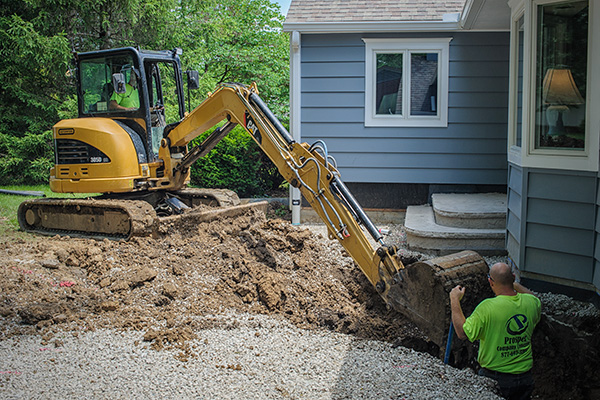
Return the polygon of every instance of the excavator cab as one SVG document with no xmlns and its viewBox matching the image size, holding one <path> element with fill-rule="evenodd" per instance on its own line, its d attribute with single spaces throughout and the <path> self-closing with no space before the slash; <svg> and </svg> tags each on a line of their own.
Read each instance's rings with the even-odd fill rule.
<svg viewBox="0 0 600 400">
<path fill-rule="evenodd" d="M 55 167 L 51 169 L 50 186 L 54 192 L 71 193 L 125 193 L 144 190 L 160 190 L 164 174 L 164 163 L 159 158 L 159 150 L 166 126 L 180 122 L 185 115 L 184 83 L 178 49 L 166 51 L 149 51 L 128 47 L 75 54 L 78 106 L 78 118 L 61 121 L 54 126 Z M 196 76 L 188 72 L 188 76 Z"/>
<path fill-rule="evenodd" d="M 144 158 L 149 162 L 157 161 L 159 148 L 165 125 L 181 120 L 184 116 L 185 106 L 181 67 L 177 51 L 141 51 L 134 48 L 122 48 L 109 50 L 81 53 L 76 56 L 77 67 L 79 117 L 104 117 L 117 120 L 135 132 L 139 137 L 143 146 Z"/>
</svg>

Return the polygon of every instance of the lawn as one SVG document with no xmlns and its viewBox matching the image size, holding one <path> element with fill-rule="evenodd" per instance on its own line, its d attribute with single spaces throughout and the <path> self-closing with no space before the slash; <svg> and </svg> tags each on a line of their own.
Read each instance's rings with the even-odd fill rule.
<svg viewBox="0 0 600 400">
<path fill-rule="evenodd" d="M 20 237 L 23 233 L 19 231 L 19 226 L 17 216 L 17 210 L 22 201 L 41 197 L 36 197 L 10 194 L 0 193 L 0 237 L 11 236 L 16 236 Z M 37 185 L 33 186 L 0 186 L 0 189 L 17 191 L 42 192 L 47 197 L 70 198 L 75 198 L 88 197 L 95 194 L 71 193 L 55 193 L 51 191 L 49 185 Z"/>
</svg>

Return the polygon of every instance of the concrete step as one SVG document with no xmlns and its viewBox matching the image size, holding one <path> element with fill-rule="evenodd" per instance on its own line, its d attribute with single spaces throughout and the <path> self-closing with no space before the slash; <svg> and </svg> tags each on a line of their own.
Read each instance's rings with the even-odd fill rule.
<svg viewBox="0 0 600 400">
<path fill-rule="evenodd" d="M 409 206 L 406 213 L 405 226 L 408 247 L 412 250 L 439 255 L 448 254 L 464 250 L 473 250 L 483 255 L 492 255 L 505 254 L 505 229 L 492 229 L 488 228 L 482 229 L 465 228 L 439 225 L 435 220 L 433 208 L 428 205 L 423 206 Z"/>
<path fill-rule="evenodd" d="M 506 194 L 500 193 L 455 194 L 438 193 L 432 195 L 432 202 L 436 223 L 445 226 L 461 228 L 486 229 L 504 229 L 506 225 Z"/>
</svg>

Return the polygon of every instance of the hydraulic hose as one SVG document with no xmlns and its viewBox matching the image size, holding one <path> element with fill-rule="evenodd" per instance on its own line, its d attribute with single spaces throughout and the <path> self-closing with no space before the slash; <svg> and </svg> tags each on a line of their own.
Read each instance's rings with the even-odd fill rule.
<svg viewBox="0 0 600 400">
<path fill-rule="evenodd" d="M 331 186 L 340 197 L 345 201 L 348 208 L 357 215 L 359 219 L 358 223 L 363 223 L 365 227 L 369 232 L 375 241 L 380 242 L 383 238 L 383 237 L 348 189 L 338 176 L 331 181 Z"/>
<path fill-rule="evenodd" d="M 277 130 L 289 145 L 291 145 L 296 142 L 291 135 L 287 130 L 275 116 L 268 107 L 256 93 L 250 93 L 249 98 L 251 102 L 259 109 Z"/>
</svg>

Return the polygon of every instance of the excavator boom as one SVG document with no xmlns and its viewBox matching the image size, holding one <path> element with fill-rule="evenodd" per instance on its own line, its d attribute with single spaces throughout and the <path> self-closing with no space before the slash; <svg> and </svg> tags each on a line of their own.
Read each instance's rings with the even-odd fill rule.
<svg viewBox="0 0 600 400">
<path fill-rule="evenodd" d="M 290 134 L 269 109 L 259 96 L 256 86 L 246 86 L 239 84 L 223 84 L 176 126 L 168 132 L 159 149 L 159 158 L 165 161 L 165 173 L 176 190 L 186 181 L 190 161 L 206 153 L 235 125 L 240 125 L 253 137 L 255 141 L 276 166 L 283 177 L 292 185 L 297 188 L 326 225 L 330 236 L 338 239 L 382 297 L 389 303 L 388 294 L 392 285 L 401 280 L 400 272 L 404 267 L 395 255 L 396 248 L 385 245 L 382 236 L 347 188 L 335 166 L 335 161 L 327 152 L 325 144 L 321 142 L 311 146 L 305 143 L 296 143 Z M 177 153 L 195 138 L 224 120 L 227 121 L 224 126 L 210 134 L 203 142 L 182 157 Z M 368 232 L 378 247 L 374 248 L 362 228 Z"/>
<path fill-rule="evenodd" d="M 305 143 L 297 143 L 260 98 L 254 85 L 249 87 L 238 84 L 223 84 L 167 134 L 161 145 L 159 156 L 166 163 L 165 173 L 177 188 L 185 182 L 190 163 L 207 152 L 236 125 L 240 125 L 251 135 L 262 150 L 272 161 L 286 180 L 299 190 L 327 227 L 330 238 L 336 238 L 350 255 L 389 307 L 403 314 L 416 324 L 442 352 L 450 324 L 450 312 L 448 293 L 456 284 L 467 285 L 470 289 L 471 304 L 476 304 L 490 294 L 484 278 L 488 268 L 483 258 L 473 251 L 466 251 L 404 266 L 396 254 L 396 247 L 386 245 L 382 236 L 347 188 L 342 179 L 332 156 L 328 154 L 325 143 L 318 142 L 310 146 Z M 214 131 L 199 145 L 183 157 L 172 155 L 196 137 L 222 120 L 228 121 L 221 128 Z M 458 357 L 464 353 L 460 344 L 455 344 L 453 353 Z"/>
</svg>

